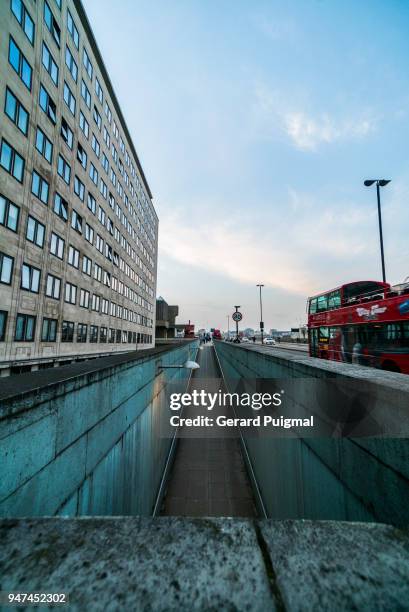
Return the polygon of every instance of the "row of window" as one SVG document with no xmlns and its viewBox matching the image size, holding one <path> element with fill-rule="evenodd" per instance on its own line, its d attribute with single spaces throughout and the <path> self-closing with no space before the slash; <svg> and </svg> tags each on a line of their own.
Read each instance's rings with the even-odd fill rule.
<svg viewBox="0 0 409 612">
<path fill-rule="evenodd" d="M 152 320 L 129 309 L 97 295 L 92 294 L 91 309 L 95 311 L 147 326 L 152 324 Z M 34 293 L 40 293 L 41 270 L 24 262 L 21 268 L 21 288 Z M 0 251 L 0 283 L 10 285 L 12 281 L 14 262 L 14 258 Z M 35 244 L 42 245 L 44 240 L 45 227 L 33 218 L 29 216 L 27 227 L 27 238 Z M 145 306 L 146 301 L 116 278 L 112 278 L 112 290 L 141 306 Z M 61 295 L 62 279 L 49 273 L 46 278 L 45 295 L 59 301 Z M 64 242 L 56 233 L 51 234 L 50 252 L 56 256 L 62 259 L 64 251 Z M 77 301 L 77 286 L 67 281 L 65 281 L 64 302 L 76 305 Z M 75 267 L 79 268 L 79 251 L 70 244 L 68 258 L 68 262 Z M 90 291 L 81 288 L 79 305 L 85 308 L 89 308 L 90 302 Z M 91 260 L 84 255 L 83 260 L 83 272 L 91 274 Z M 94 263 L 94 279 L 102 281 L 102 268 Z"/>
<path fill-rule="evenodd" d="M 108 343 L 148 344 L 152 342 L 152 335 L 120 329 L 108 328 L 103 326 L 89 325 L 82 323 L 77 323 L 75 335 L 75 322 L 63 321 L 61 325 L 61 342 L 70 343 L 75 341 L 79 343 Z M 36 332 L 37 316 L 19 313 L 17 313 L 14 335 L 14 341 L 19 342 L 34 342 Z M 42 322 L 40 336 L 40 342 L 57 342 L 58 319 L 43 317 Z M 7 328 L 8 311 L 0 311 L 0 341 L 5 341 Z"/>
<path fill-rule="evenodd" d="M 11 36 L 10 38 L 9 51 L 9 61 L 26 86 L 31 90 L 32 80 L 32 67 Z M 16 17 L 32 43 L 34 42 L 34 24 L 22 0 L 11 0 L 11 8 Z M 59 68 L 48 46 L 43 41 L 42 52 L 42 61 L 54 84 L 58 87 Z M 59 48 L 60 44 L 60 28 L 47 2 L 44 2 L 44 20 Z M 113 134 L 120 144 L 120 149 L 125 157 L 125 162 L 131 169 L 131 175 L 136 180 L 139 190 L 141 186 L 125 145 L 114 119 L 113 126 Z M 66 45 L 65 62 L 74 81 L 76 84 L 78 77 L 78 67 L 70 48 Z M 68 10 L 67 17 L 67 28 L 77 49 L 79 48 L 79 35 L 73 19 Z M 71 112 L 75 115 L 76 100 L 66 81 L 64 87 L 64 99 Z M 93 66 L 84 46 L 83 51 L 83 65 L 88 76 L 92 81 L 93 75 Z M 91 109 L 91 95 L 85 81 L 81 82 L 81 94 L 88 108 Z M 102 106 L 104 97 L 100 82 L 96 76 L 95 81 L 95 93 Z M 100 131 L 102 126 L 102 118 L 95 105 L 93 113 L 95 121 Z M 46 112 L 54 122 L 54 103 L 51 99 Z M 148 204 L 144 193 L 144 205 L 149 212 L 150 220 L 155 226 L 154 215 Z M 110 124 L 112 120 L 112 113 L 106 100 L 105 102 L 105 114 Z M 113 155 L 115 162 L 119 166 L 121 174 L 124 176 L 122 163 L 118 158 L 116 151 Z M 129 187 L 129 179 L 125 172 L 125 182 Z M 131 184 L 131 192 L 134 197 L 134 190 Z M 43 91 L 43 98 L 47 97 Z"/>
</svg>

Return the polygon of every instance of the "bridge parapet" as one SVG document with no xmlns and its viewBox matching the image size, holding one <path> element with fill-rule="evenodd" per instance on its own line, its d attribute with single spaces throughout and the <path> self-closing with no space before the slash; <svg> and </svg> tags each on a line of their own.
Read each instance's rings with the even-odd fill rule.
<svg viewBox="0 0 409 612">
<path fill-rule="evenodd" d="M 216 341 L 215 348 L 229 389 L 233 390 L 240 383 L 246 384 L 257 379 L 268 379 L 285 388 L 285 409 L 287 414 L 303 412 L 307 415 L 316 415 L 325 426 L 313 434 L 282 436 L 254 435 L 243 430 L 244 441 L 268 516 L 278 519 L 294 518 L 371 521 L 380 521 L 406 527 L 409 520 L 409 376 L 359 366 L 313 359 L 304 355 L 274 348 L 270 350 Z"/>
<path fill-rule="evenodd" d="M 0 484 L 0 516 L 89 515 L 137 514 L 149 516 L 161 481 L 171 442 L 167 405 L 167 385 L 170 381 L 183 392 L 190 371 L 183 369 L 170 369 L 158 375 L 157 365 L 182 364 L 196 352 L 197 342 L 184 342 L 154 349 L 104 357 L 99 359 L 11 377 L 0 381 L 0 463 L 3 469 Z"/>
</svg>

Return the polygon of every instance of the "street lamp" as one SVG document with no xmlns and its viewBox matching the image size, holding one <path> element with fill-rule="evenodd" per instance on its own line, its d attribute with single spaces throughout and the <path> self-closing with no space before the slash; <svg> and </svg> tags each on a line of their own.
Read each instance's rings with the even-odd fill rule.
<svg viewBox="0 0 409 612">
<path fill-rule="evenodd" d="M 230 338 L 230 328 L 229 330 L 230 322 L 230 315 L 227 315 L 227 325 L 228 327 L 227 340 L 231 339 Z"/>
<path fill-rule="evenodd" d="M 384 255 L 383 241 L 382 222 L 381 211 L 380 192 L 380 188 L 385 186 L 392 181 L 388 180 L 382 179 L 372 179 L 370 180 L 365 180 L 364 183 L 365 186 L 369 187 L 376 183 L 377 195 L 378 214 L 379 230 L 380 240 L 381 256 L 382 268 L 383 282 L 386 282 L 385 266 Z"/>
<path fill-rule="evenodd" d="M 255 286 L 259 287 L 259 291 L 260 309 L 260 324 L 261 340 L 262 345 L 263 343 L 263 336 L 264 326 L 262 310 L 262 293 L 261 291 L 264 286 L 264 284 L 258 284 Z"/>
</svg>

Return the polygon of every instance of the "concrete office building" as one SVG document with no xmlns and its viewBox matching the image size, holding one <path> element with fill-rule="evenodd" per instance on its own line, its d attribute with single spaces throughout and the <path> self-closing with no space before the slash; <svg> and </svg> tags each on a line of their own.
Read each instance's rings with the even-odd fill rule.
<svg viewBox="0 0 409 612">
<path fill-rule="evenodd" d="M 152 202 L 152 196 L 107 72 L 80 0 L 2 0 L 0 7 L 0 361 L 1 373 L 49 366 L 81 356 L 151 347 L 154 343 L 158 221 Z"/>
</svg>

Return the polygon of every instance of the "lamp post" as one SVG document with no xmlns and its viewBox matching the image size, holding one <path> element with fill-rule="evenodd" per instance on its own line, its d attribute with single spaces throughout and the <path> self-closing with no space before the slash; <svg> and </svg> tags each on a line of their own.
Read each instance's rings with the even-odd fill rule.
<svg viewBox="0 0 409 612">
<path fill-rule="evenodd" d="M 229 329 L 230 321 L 230 315 L 227 315 L 227 327 L 228 331 L 227 336 L 227 340 L 229 340 L 230 336 L 230 327 Z"/>
<path fill-rule="evenodd" d="M 262 345 L 263 343 L 263 338 L 264 326 L 262 308 L 262 287 L 264 287 L 264 284 L 258 284 L 255 286 L 259 287 L 259 291 L 260 309 L 260 324 L 261 340 Z"/>
<path fill-rule="evenodd" d="M 380 179 L 373 179 L 369 180 L 365 180 L 364 183 L 365 186 L 369 187 L 376 183 L 377 195 L 378 216 L 380 241 L 381 257 L 382 268 L 383 282 L 386 282 L 385 266 L 384 255 L 383 238 L 382 225 L 381 208 L 380 195 L 380 187 L 383 187 L 390 183 L 390 180 Z"/>
</svg>

